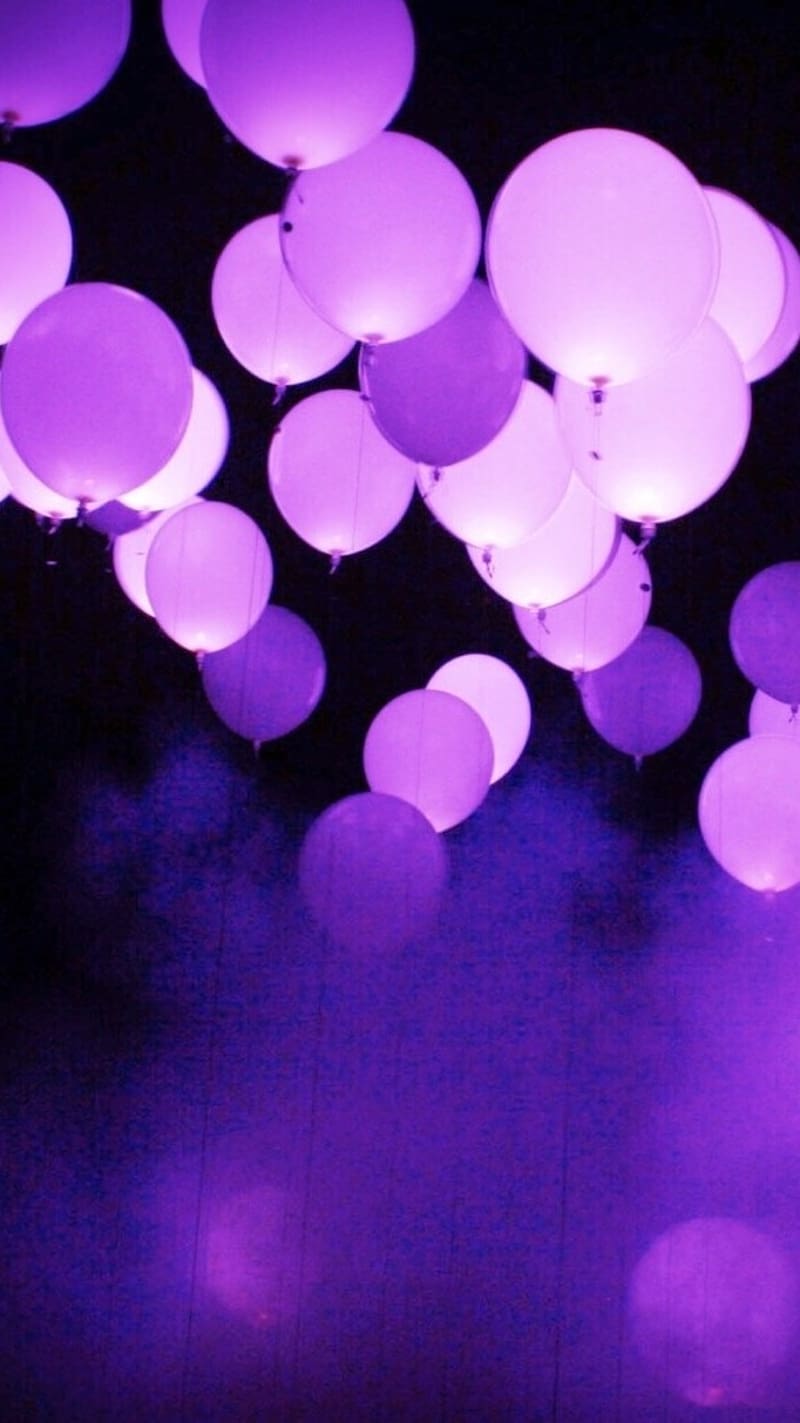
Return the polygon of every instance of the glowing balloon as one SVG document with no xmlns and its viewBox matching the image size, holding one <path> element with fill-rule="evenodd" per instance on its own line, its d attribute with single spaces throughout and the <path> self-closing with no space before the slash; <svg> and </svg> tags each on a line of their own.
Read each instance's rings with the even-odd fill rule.
<svg viewBox="0 0 800 1423">
<path fill-rule="evenodd" d="M 272 584 L 272 558 L 264 535 L 252 519 L 232 504 L 202 501 L 185 506 L 166 520 L 153 539 L 146 559 L 145 576 L 146 590 L 156 618 L 163 631 L 176 643 L 199 654 L 216 651 L 243 637 L 258 620 L 268 600 Z"/>
<path fill-rule="evenodd" d="M 163 468 L 146 482 L 121 496 L 121 502 L 134 509 L 149 512 L 176 507 L 208 487 L 223 464 L 228 448 L 230 428 L 226 407 L 214 384 L 202 372 L 192 369 L 193 398 L 189 420 L 178 447 Z"/>
<path fill-rule="evenodd" d="M 728 874 L 755 890 L 770 892 L 788 889 L 800 882 L 800 743 L 790 736 L 762 734 L 748 737 L 728 748 L 715 760 L 703 779 L 698 802 L 698 815 L 701 834 L 710 853 Z"/>
<path fill-rule="evenodd" d="M 304 899 L 316 922 L 342 947 L 373 952 L 396 949 L 426 934 L 435 920 L 447 874 L 445 845 L 424 815 L 414 805 L 392 795 L 368 792 L 346 797 L 328 808 L 312 825 L 303 842 L 299 863 L 299 886 Z"/>
<path fill-rule="evenodd" d="M 479 807 L 488 792 L 495 756 L 490 734 L 480 715 L 462 699 L 447 692 L 426 689 L 410 691 L 395 698 L 383 707 L 369 726 L 364 747 L 364 769 L 370 789 L 402 798 L 418 808 L 438 832 L 462 822 Z"/>
<path fill-rule="evenodd" d="M 238 231 L 225 246 L 215 266 L 212 284 L 212 309 L 219 333 L 234 358 L 255 376 L 280 388 L 317 378 L 336 366 L 351 351 L 354 341 L 321 319 L 299 292 L 287 270 L 281 253 L 277 214 L 257 219 Z"/>
<path fill-rule="evenodd" d="M 1 399 L 7 430 L 21 457 L 39 479 L 67 498 L 90 502 L 105 502 L 139 485 L 156 473 L 176 450 L 188 422 L 192 401 L 192 368 L 184 342 L 171 320 L 150 300 L 134 292 L 104 283 L 72 284 L 43 301 L 19 326 L 4 353 Z"/>
<path fill-rule="evenodd" d="M 131 602 L 148 616 L 154 617 L 155 613 L 147 591 L 145 577 L 147 557 L 152 543 L 156 535 L 177 509 L 169 508 L 153 516 L 147 517 L 136 527 L 115 537 L 112 546 L 112 567 L 119 586 Z M 193 499 L 187 503 L 200 503 L 201 499 Z"/>
<path fill-rule="evenodd" d="M 732 473 L 745 445 L 750 425 L 751 399 L 739 356 L 725 333 L 712 320 L 706 320 L 681 348 L 654 371 L 627 385 L 610 389 L 599 405 L 585 387 L 558 377 L 554 394 L 561 427 L 577 472 L 597 499 L 624 519 L 646 524 L 659 523 L 684 515 L 709 499 Z"/>
<path fill-rule="evenodd" d="M 700 704 L 702 685 L 700 670 L 692 653 L 682 641 L 664 629 L 647 625 L 633 643 L 615 660 L 582 676 L 578 684 L 585 713 L 597 733 L 613 747 L 638 759 L 666 748 L 684 734 L 695 717 Z"/>
<path fill-rule="evenodd" d="M 615 552 L 601 573 L 585 590 L 549 609 L 514 607 L 513 611 L 519 631 L 527 643 L 546 661 L 577 674 L 592 671 L 614 660 L 638 637 L 649 615 L 652 594 L 650 572 L 645 560 L 629 537 L 622 533 Z"/>
<path fill-rule="evenodd" d="M 800 713 L 797 708 L 776 700 L 761 690 L 756 690 L 751 702 L 748 721 L 748 730 L 750 735 L 770 734 L 787 736 L 795 738 L 800 737 Z"/>
<path fill-rule="evenodd" d="M 0 469 L 10 485 L 11 493 L 16 501 L 39 515 L 57 522 L 63 519 L 74 519 L 79 511 L 78 501 L 60 495 L 39 480 L 23 461 L 9 438 L 2 412 L 2 381 L 0 378 Z"/>
<path fill-rule="evenodd" d="M 174 58 L 183 70 L 195 82 L 205 89 L 205 80 L 200 53 L 200 26 L 207 0 L 162 0 L 162 21 L 167 42 Z"/>
<path fill-rule="evenodd" d="M 489 279 L 500 307 L 531 351 L 546 365 L 580 384 L 600 387 L 636 379 L 654 367 L 687 339 L 707 314 L 717 278 L 719 240 L 703 189 L 679 160 L 661 146 L 634 132 L 597 128 L 565 133 L 534 150 L 511 174 L 495 199 L 487 230 L 486 257 Z"/>
<path fill-rule="evenodd" d="M 366 549 L 383 539 L 397 525 L 408 507 L 415 487 L 415 466 L 384 439 L 373 423 L 364 399 L 355 391 L 333 390 L 316 393 L 300 402 L 285 417 L 271 440 L 268 461 L 268 483 L 281 514 L 297 535 L 313 547 L 338 558 Z"/>
<path fill-rule="evenodd" d="M 505 425 L 518 399 L 528 355 L 500 312 L 485 283 L 475 279 L 455 307 L 438 322 L 406 340 L 362 348 L 359 367 L 360 387 L 370 402 L 371 413 L 383 435 L 411 459 L 434 466 L 451 465 L 472 456 L 489 444 Z"/>
<path fill-rule="evenodd" d="M 800 339 L 800 254 L 784 233 L 773 225 L 769 224 L 782 256 L 785 282 L 783 303 L 778 321 L 764 344 L 745 364 L 745 373 L 748 381 L 753 382 L 772 373 L 791 355 Z"/>
<path fill-rule="evenodd" d="M 7 343 L 23 319 L 42 301 L 65 286 L 72 260 L 72 235 L 69 219 L 61 200 L 49 184 L 32 171 L 16 163 L 0 162 L 0 212 L 13 216 L 13 220 L 0 223 L 0 347 Z"/>
<path fill-rule="evenodd" d="M 512 547 L 488 550 L 470 546 L 467 551 L 474 568 L 497 595 L 523 607 L 548 607 L 572 597 L 590 584 L 600 573 L 615 550 L 620 532 L 618 518 L 593 499 L 579 478 L 573 476 L 561 501 L 546 522 L 527 540 Z"/>
<path fill-rule="evenodd" d="M 466 702 L 483 720 L 491 736 L 493 751 L 492 784 L 504 776 L 518 761 L 529 739 L 532 718 L 530 700 L 524 683 L 509 665 L 496 657 L 478 653 L 461 655 L 442 665 L 428 681 L 428 689 L 452 693 Z"/>
<path fill-rule="evenodd" d="M 476 201 L 465 179 L 447 157 L 429 144 L 403 133 L 382 133 L 358 152 L 327 168 L 300 174 L 289 189 L 282 214 L 281 241 L 284 259 L 300 291 L 325 321 L 369 345 L 409 337 L 440 320 L 465 295 L 480 256 L 481 224 Z"/>
<path fill-rule="evenodd" d="M 16 126 L 33 126 L 61 118 L 86 104 L 104 87 L 120 63 L 128 43 L 131 20 L 131 0 L 26 0 L 0 6 L 0 117 Z"/>
<path fill-rule="evenodd" d="M 320 700 L 326 680 L 326 662 L 319 639 L 305 620 L 286 608 L 268 604 L 255 624 L 241 639 L 218 651 L 208 653 L 202 663 L 202 678 L 204 690 L 213 711 L 235 733 L 258 744 L 287 735 L 308 719 Z"/>
<path fill-rule="evenodd" d="M 709 314 L 727 334 L 744 364 L 754 357 L 769 337 L 779 319 L 785 296 L 785 270 L 781 252 L 770 225 L 748 204 L 730 192 L 707 186 L 704 190 L 717 226 L 720 240 L 720 263 L 718 279 Z"/>
<path fill-rule="evenodd" d="M 731 649 L 735 660 L 743 675 L 755 686 L 779 701 L 794 706 L 800 704 L 800 620 L 797 615 L 800 604 L 800 561 L 788 561 L 767 567 L 751 578 L 740 591 L 732 607 L 729 630 Z"/>
<path fill-rule="evenodd" d="M 330 164 L 361 148 L 390 123 L 405 98 L 414 68 L 414 33 L 404 0 L 293 0 L 288 6 L 280 0 L 208 0 L 201 23 L 200 52 L 209 98 L 225 124 L 246 147 L 273 164 L 286 169 L 305 169 Z"/>
</svg>

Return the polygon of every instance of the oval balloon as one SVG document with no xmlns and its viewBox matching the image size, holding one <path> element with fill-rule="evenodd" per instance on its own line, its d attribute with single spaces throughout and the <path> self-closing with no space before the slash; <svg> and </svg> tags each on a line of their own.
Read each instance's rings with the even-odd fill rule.
<svg viewBox="0 0 800 1423">
<path fill-rule="evenodd" d="M 0 6 L 0 118 L 16 126 L 32 126 L 58 119 L 86 105 L 107 83 L 120 63 L 128 43 L 131 23 L 131 0 L 27 0 L 23 3 Z"/>
<path fill-rule="evenodd" d="M 152 516 L 144 516 L 138 526 L 114 537 L 112 547 L 112 567 L 119 586 L 133 604 L 148 616 L 156 617 L 147 590 L 145 576 L 147 559 L 153 539 L 170 517 L 177 512 L 177 508 L 170 508 Z M 196 503 L 203 502 L 198 498 L 187 502 Z"/>
<path fill-rule="evenodd" d="M 409 337 L 440 320 L 460 300 L 472 280 L 480 253 L 481 225 L 476 201 L 464 177 L 445 155 L 427 143 L 404 133 L 381 133 L 370 144 L 335 165 L 299 175 L 289 189 L 282 213 L 281 242 L 285 262 L 300 291 L 322 318 L 360 342 L 372 344 Z"/>
<path fill-rule="evenodd" d="M 326 664 L 321 644 L 311 627 L 298 615 L 283 607 L 268 603 L 258 620 L 242 639 L 218 651 L 207 653 L 202 665 L 202 681 L 206 697 L 217 716 L 235 733 L 257 744 L 285 736 L 305 722 L 316 708 L 325 686 Z"/>
<path fill-rule="evenodd" d="M 40 480 L 68 498 L 88 502 L 106 502 L 141 484 L 162 468 L 180 444 L 192 406 L 192 369 L 187 349 L 176 327 L 157 305 L 137 293 L 104 282 L 69 285 L 37 306 L 18 328 L 5 351 L 1 397 L 8 434 L 22 458 Z"/>
<path fill-rule="evenodd" d="M 166 40 L 174 58 L 189 78 L 202 87 L 206 88 L 200 53 L 200 27 L 207 0 L 161 0 L 162 22 Z"/>
<path fill-rule="evenodd" d="M 800 704 L 800 621 L 797 614 L 800 607 L 800 561 L 787 561 L 764 568 L 747 582 L 738 595 L 732 607 L 729 628 L 730 644 L 734 659 L 744 676 L 755 686 L 777 700 L 793 706 Z"/>
<path fill-rule="evenodd" d="M 770 228 L 780 250 L 784 266 L 784 300 L 778 321 L 764 344 L 745 364 L 745 376 L 751 383 L 772 373 L 791 355 L 800 339 L 800 255 L 795 247 L 781 230 L 770 223 Z"/>
<path fill-rule="evenodd" d="M 179 445 L 164 467 L 143 484 L 121 496 L 121 502 L 130 508 L 150 512 L 171 508 L 184 503 L 207 488 L 221 468 L 228 449 L 230 429 L 226 407 L 215 385 L 200 371 L 192 369 L 193 397 L 189 420 Z"/>
<path fill-rule="evenodd" d="M 727 334 L 744 364 L 754 357 L 767 340 L 778 322 L 784 301 L 786 280 L 783 259 L 770 225 L 748 204 L 732 193 L 707 186 L 704 190 L 717 226 L 720 240 L 720 263 L 718 279 L 709 314 Z"/>
<path fill-rule="evenodd" d="M 284 169 L 306 169 L 334 163 L 364 146 L 390 123 L 405 98 L 414 68 L 414 33 L 404 0 L 293 0 L 290 6 L 275 0 L 208 0 L 201 22 L 200 55 L 210 101 L 232 134 L 260 157 Z"/>
<path fill-rule="evenodd" d="M 797 708 L 776 700 L 761 690 L 756 690 L 751 702 L 748 720 L 748 731 L 750 735 L 772 734 L 800 738 L 800 713 Z"/>
<path fill-rule="evenodd" d="M 472 653 L 459 656 L 442 665 L 428 681 L 428 689 L 447 692 L 459 697 L 477 712 L 489 731 L 493 748 L 492 784 L 503 777 L 517 762 L 525 749 L 530 735 L 532 718 L 530 700 L 526 687 L 515 671 L 501 659 L 484 654 Z"/>
<path fill-rule="evenodd" d="M 750 888 L 764 892 L 784 891 L 800 882 L 800 743 L 791 736 L 763 734 L 748 737 L 727 748 L 711 765 L 703 781 L 697 803 L 700 832 L 710 853 L 727 873 Z"/>
<path fill-rule="evenodd" d="M 35 173 L 23 166 L 8 162 L 0 162 L 0 211 L 14 214 L 14 221 L 0 224 L 0 347 L 7 343 L 23 319 L 43 300 L 62 288 L 67 281 L 72 261 L 72 234 L 69 219 L 61 200 L 51 186 Z"/>
<path fill-rule="evenodd" d="M 460 823 L 476 810 L 488 793 L 494 761 L 494 753 L 490 734 L 481 717 L 460 698 L 446 692 L 426 689 L 403 693 L 385 705 L 371 723 L 364 744 L 364 770 L 370 789 L 408 801 L 424 814 L 438 832 Z"/>
<path fill-rule="evenodd" d="M 288 272 L 281 253 L 278 215 L 269 215 L 253 221 L 233 235 L 218 258 L 212 279 L 212 309 L 220 336 L 236 360 L 258 378 L 281 388 L 314 379 L 334 368 L 352 349 L 354 340 L 323 321 L 301 295 Z"/>
<path fill-rule="evenodd" d="M 385 437 L 408 457 L 437 468 L 467 459 L 489 444 L 505 425 L 517 402 L 527 363 L 527 352 L 500 312 L 485 282 L 475 279 L 461 299 L 439 322 L 404 340 L 361 349 L 358 378 L 377 425 Z"/>
<path fill-rule="evenodd" d="M 699 667 L 692 653 L 681 640 L 664 629 L 648 625 L 644 627 L 637 639 L 615 660 L 581 677 L 578 684 L 584 710 L 590 723 L 602 738 L 615 748 L 638 759 L 665 749 L 685 733 L 696 715 L 701 700 L 702 682 Z"/>
<path fill-rule="evenodd" d="M 0 377 L 0 469 L 10 485 L 11 492 L 15 500 L 38 515 L 56 522 L 77 517 L 80 507 L 78 501 L 59 494 L 38 479 L 21 458 L 9 437 L 2 412 L 2 377 Z"/>
<path fill-rule="evenodd" d="M 636 132 L 598 128 L 565 133 L 534 150 L 511 174 L 495 199 L 487 228 L 486 259 L 490 283 L 500 307 L 530 350 L 547 366 L 580 384 L 602 388 L 640 378 L 679 347 L 707 315 L 716 283 L 719 259 L 716 229 L 704 192 L 690 172 L 667 150 Z"/>
</svg>

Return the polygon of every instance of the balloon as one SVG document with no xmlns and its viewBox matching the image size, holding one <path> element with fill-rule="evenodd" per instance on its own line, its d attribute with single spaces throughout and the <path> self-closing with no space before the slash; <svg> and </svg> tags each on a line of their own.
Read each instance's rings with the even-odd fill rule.
<svg viewBox="0 0 800 1423">
<path fill-rule="evenodd" d="M 731 650 L 739 669 L 751 683 L 777 700 L 793 706 L 800 704 L 800 623 L 797 618 L 800 605 L 800 561 L 787 561 L 764 568 L 747 582 L 736 598 L 731 613 L 729 631 Z"/>
<path fill-rule="evenodd" d="M 146 591 L 159 625 L 172 640 L 197 654 L 217 651 L 244 636 L 262 614 L 271 590 L 273 569 L 271 555 L 265 537 L 252 519 L 233 505 L 213 501 L 185 505 L 166 520 L 153 539 L 146 560 L 145 575 Z"/>
<path fill-rule="evenodd" d="M 382 133 L 358 152 L 330 167 L 299 175 L 289 189 L 282 213 L 281 240 L 284 259 L 300 291 L 322 318 L 357 340 L 372 344 L 409 337 L 438 321 L 460 301 L 472 279 L 480 253 L 481 227 L 477 203 L 466 181 L 450 160 L 429 144 L 403 133 Z"/>
<path fill-rule="evenodd" d="M 418 808 L 439 832 L 463 821 L 478 808 L 488 792 L 495 756 L 490 735 L 481 717 L 466 702 L 448 692 L 425 689 L 403 693 L 385 705 L 369 726 L 364 747 L 364 769 L 370 789 L 402 798 Z"/>
<path fill-rule="evenodd" d="M 414 492 L 415 466 L 384 439 L 371 420 L 365 401 L 356 391 L 334 390 L 317 393 L 300 402 L 286 416 L 272 438 L 268 459 L 268 483 L 282 516 L 298 536 L 313 547 L 338 558 L 368 548 L 383 539 L 400 522 Z"/>
<path fill-rule="evenodd" d="M 17 126 L 33 126 L 61 118 L 86 104 L 104 87 L 120 63 L 128 43 L 131 21 L 130 0 L 22 0 L 0 6 L 0 117 Z"/>
<path fill-rule="evenodd" d="M 1 396 L 7 431 L 20 456 L 40 480 L 68 498 L 88 502 L 105 502 L 139 485 L 156 473 L 176 450 L 188 422 L 192 401 L 192 374 L 188 352 L 176 327 L 157 305 L 137 293 L 105 283 L 72 284 L 43 301 L 20 325 L 5 351 Z"/>
<path fill-rule="evenodd" d="M 482 718 L 490 734 L 493 748 L 492 784 L 504 776 L 517 762 L 525 749 L 531 730 L 531 708 L 528 693 L 523 682 L 508 664 L 498 658 L 478 653 L 461 655 L 442 665 L 429 680 L 427 685 L 430 690 L 448 692 L 462 699 Z"/>
<path fill-rule="evenodd" d="M 800 734 L 800 716 L 797 709 L 785 703 L 777 701 L 761 690 L 756 690 L 751 701 L 748 722 L 749 735 L 774 734 L 797 738 Z"/>
<path fill-rule="evenodd" d="M 579 479 L 573 476 L 561 501 L 546 522 L 527 540 L 512 547 L 487 551 L 470 545 L 467 550 L 473 566 L 490 588 L 500 596 L 520 606 L 549 607 L 575 595 L 590 584 L 601 572 L 616 548 L 620 532 L 618 519 L 594 499 Z"/>
<path fill-rule="evenodd" d="M 154 538 L 167 521 L 179 509 L 169 508 L 153 516 L 144 516 L 140 525 L 114 537 L 112 548 L 112 565 L 115 576 L 122 590 L 131 602 L 148 616 L 154 617 L 155 613 L 147 591 L 145 577 L 147 557 Z M 189 500 L 188 504 L 204 502 L 198 498 Z"/>
<path fill-rule="evenodd" d="M 0 211 L 13 215 L 13 222 L 7 221 L 0 226 L 0 347 L 7 343 L 23 319 L 42 301 L 65 286 L 72 261 L 72 234 L 69 219 L 61 200 L 49 184 L 29 169 L 14 163 L 0 161 Z"/>
<path fill-rule="evenodd" d="M 505 425 L 518 399 L 528 355 L 500 312 L 486 284 L 476 278 L 459 301 L 441 320 L 412 337 L 380 346 L 362 347 L 359 366 L 360 387 L 370 402 L 371 413 L 383 435 L 411 459 L 434 466 L 451 465 L 472 456 L 489 444 Z"/>
<path fill-rule="evenodd" d="M 193 397 L 189 420 L 179 445 L 164 467 L 143 484 L 121 496 L 121 502 L 131 508 L 149 512 L 178 506 L 208 487 L 223 464 L 228 448 L 230 429 L 226 407 L 214 384 L 200 371 L 192 369 Z"/>
<path fill-rule="evenodd" d="M 783 891 L 800 882 L 800 744 L 789 736 L 762 734 L 748 737 L 727 748 L 711 765 L 701 785 L 698 804 L 699 828 L 709 851 L 727 873 L 756 891 Z"/>
<path fill-rule="evenodd" d="M 0 377 L 0 469 L 10 485 L 11 492 L 15 500 L 38 515 L 56 522 L 77 517 L 79 510 L 79 501 L 65 497 L 52 490 L 34 475 L 21 458 L 9 438 L 2 412 L 2 380 Z"/>
<path fill-rule="evenodd" d="M 202 665 L 203 689 L 214 712 L 235 733 L 258 744 L 287 735 L 308 719 L 320 700 L 326 680 L 325 656 L 317 636 L 304 620 L 286 608 L 267 603 L 259 619 L 241 639 L 218 651 L 207 653 Z"/>
<path fill-rule="evenodd" d="M 288 272 L 281 253 L 278 215 L 269 215 L 253 221 L 233 235 L 221 253 L 214 270 L 212 285 L 212 309 L 219 333 L 234 358 L 252 374 L 281 388 L 317 378 L 336 366 L 351 351 L 354 341 L 322 320 L 299 293 Z"/>
<path fill-rule="evenodd" d="M 373 791 L 346 797 L 328 808 L 312 825 L 303 842 L 299 863 L 299 886 L 305 902 L 317 923 L 342 947 L 373 952 L 396 949 L 424 935 L 435 921 L 447 875 L 446 851 L 442 841 L 423 814 L 406 800 Z"/>
<path fill-rule="evenodd" d="M 800 257 L 796 248 L 781 230 L 769 223 L 770 228 L 780 250 L 784 266 L 784 299 L 779 318 L 769 336 L 762 346 L 745 364 L 745 376 L 751 383 L 772 373 L 791 355 L 800 339 Z"/>
<path fill-rule="evenodd" d="M 785 270 L 781 252 L 770 226 L 753 208 L 733 193 L 707 186 L 705 192 L 720 236 L 720 263 L 718 279 L 709 314 L 727 334 L 744 364 L 760 350 L 778 322 L 785 297 Z"/>
<path fill-rule="evenodd" d="M 515 606 L 513 610 L 518 629 L 527 643 L 546 661 L 577 674 L 592 671 L 616 659 L 640 634 L 649 614 L 652 594 L 650 572 L 645 560 L 629 537 L 623 533 L 612 557 L 598 576 L 585 590 L 549 609 L 534 609 Z"/>
<path fill-rule="evenodd" d="M 288 5 L 279 0 L 208 0 L 201 22 L 200 53 L 210 101 L 225 124 L 245 146 L 269 162 L 286 169 L 306 169 L 334 163 L 364 146 L 390 123 L 405 98 L 414 68 L 414 36 L 411 20 L 403 0 L 294 0 Z"/>
<path fill-rule="evenodd" d="M 698 182 L 673 154 L 641 135 L 623 130 L 597 128 L 565 133 L 534 150 L 511 174 L 495 199 L 487 229 L 486 260 L 490 283 L 500 307 L 531 351 L 546 365 L 578 383 L 599 388 L 636 379 L 660 363 L 692 334 L 708 312 L 718 272 L 718 239 L 708 203 Z"/>
<path fill-rule="evenodd" d="M 195 82 L 205 89 L 205 80 L 200 53 L 200 26 L 207 0 L 162 0 L 162 21 L 166 40 L 174 58 L 183 70 Z"/>
<path fill-rule="evenodd" d="M 579 475 L 598 500 L 623 518 L 645 524 L 661 523 L 685 514 L 709 499 L 732 473 L 745 445 L 750 425 L 751 399 L 739 356 L 725 333 L 712 320 L 706 320 L 682 347 L 657 368 L 633 383 L 609 390 L 602 403 L 596 403 L 585 387 L 558 377 L 554 393 L 561 429 Z"/>
<path fill-rule="evenodd" d="M 582 676 L 578 683 L 585 714 L 597 733 L 613 747 L 638 759 L 666 748 L 684 734 L 696 715 L 700 702 L 702 686 L 700 671 L 694 656 L 682 641 L 664 629 L 647 624 L 633 643 L 615 660 Z"/>
</svg>

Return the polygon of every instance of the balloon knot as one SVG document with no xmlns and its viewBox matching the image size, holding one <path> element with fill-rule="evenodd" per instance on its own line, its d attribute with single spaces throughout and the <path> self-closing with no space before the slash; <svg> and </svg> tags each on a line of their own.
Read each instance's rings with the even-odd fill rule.
<svg viewBox="0 0 800 1423">
<path fill-rule="evenodd" d="M 342 552 L 338 551 L 332 551 L 330 558 L 330 562 L 329 571 L 330 575 L 335 574 L 339 568 L 341 564 L 343 556 Z"/>
<path fill-rule="evenodd" d="M 275 383 L 275 393 L 272 402 L 272 406 L 276 407 L 280 406 L 284 399 L 288 385 L 287 378 L 279 378 Z"/>
</svg>

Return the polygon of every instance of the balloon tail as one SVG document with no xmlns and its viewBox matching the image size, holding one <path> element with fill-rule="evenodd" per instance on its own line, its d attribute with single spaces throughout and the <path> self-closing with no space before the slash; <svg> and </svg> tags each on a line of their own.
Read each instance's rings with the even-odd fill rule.
<svg viewBox="0 0 800 1423">
<path fill-rule="evenodd" d="M 635 555 L 643 555 L 646 550 L 654 540 L 657 530 L 657 526 L 654 520 L 645 519 L 640 524 L 639 533 L 640 539 L 639 543 L 635 546 L 633 551 Z"/>
<path fill-rule="evenodd" d="M 284 378 L 280 378 L 275 383 L 275 391 L 272 402 L 273 408 L 280 406 L 284 399 L 288 385 L 288 381 Z"/>
<path fill-rule="evenodd" d="M 343 556 L 341 552 L 335 551 L 331 553 L 330 559 L 329 574 L 334 575 L 338 570 L 341 565 Z"/>
<path fill-rule="evenodd" d="M 12 110 L 5 110 L 0 116 L 0 132 L 2 135 L 2 143 L 6 145 L 10 144 L 17 124 L 19 119 L 19 114 Z"/>
<path fill-rule="evenodd" d="M 198 669 L 201 673 L 204 663 L 206 654 L 204 650 L 198 650 L 195 654 L 195 658 Z"/>
<path fill-rule="evenodd" d="M 634 755 L 634 763 L 636 771 L 640 772 L 642 768 L 644 757 L 640 754 Z"/>
<path fill-rule="evenodd" d="M 539 607 L 537 614 L 537 619 L 543 632 L 548 635 L 551 635 L 551 630 L 547 624 L 547 609 Z"/>
<path fill-rule="evenodd" d="M 589 452 L 592 459 L 596 461 L 601 461 L 603 457 L 600 447 L 600 442 L 602 408 L 605 402 L 606 394 L 603 383 L 598 379 L 591 391 L 591 397 L 593 421 L 592 447 Z"/>
<path fill-rule="evenodd" d="M 487 577 L 490 579 L 494 579 L 495 568 L 492 549 L 486 548 L 483 553 L 482 558 Z"/>
</svg>

